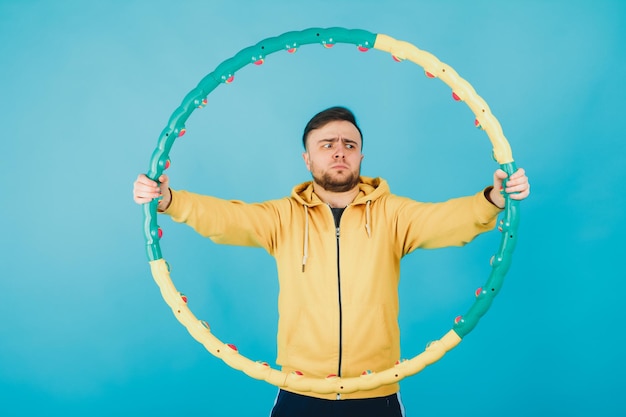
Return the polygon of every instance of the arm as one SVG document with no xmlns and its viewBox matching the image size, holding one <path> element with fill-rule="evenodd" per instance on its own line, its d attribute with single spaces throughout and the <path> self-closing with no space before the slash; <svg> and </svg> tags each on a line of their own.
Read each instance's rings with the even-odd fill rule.
<svg viewBox="0 0 626 417">
<path fill-rule="evenodd" d="M 161 197 L 158 204 L 158 211 L 170 215 L 174 221 L 187 224 L 204 237 L 208 237 L 216 243 L 244 246 L 253 246 L 262 247 L 270 251 L 274 241 L 276 218 L 276 211 L 278 207 L 270 202 L 254 204 L 248 204 L 238 201 L 223 200 L 218 198 L 182 191 L 171 190 L 169 186 L 169 178 L 165 175 L 160 176 L 158 183 L 141 174 L 134 183 L 133 191 L 134 201 L 139 204 L 148 203 L 154 199 Z"/>
<path fill-rule="evenodd" d="M 214 197 L 183 191 L 172 190 L 171 203 L 164 213 L 170 215 L 175 222 L 185 223 L 202 236 L 208 237 L 216 243 L 243 246 L 253 246 L 262 247 L 271 252 L 280 220 L 283 216 L 279 215 L 280 205 L 277 201 L 271 201 L 260 203 L 247 203 L 235 200 L 226 200 Z"/>
<path fill-rule="evenodd" d="M 418 248 L 428 249 L 452 246 L 462 246 L 473 240 L 477 235 L 491 230 L 495 227 L 497 216 L 501 210 L 485 198 L 485 190 L 471 196 L 456 198 L 444 202 L 432 203 L 426 203 L 405 199 L 396 213 L 396 228 L 399 241 L 402 242 L 402 255 L 409 253 Z"/>
<path fill-rule="evenodd" d="M 496 218 L 505 204 L 502 192 L 509 193 L 511 198 L 515 200 L 523 200 L 529 195 L 530 191 L 529 181 L 523 169 L 519 169 L 509 177 L 506 187 L 503 191 L 503 181 L 509 176 L 503 171 L 499 169 L 494 172 L 494 185 L 473 196 L 454 199 L 441 203 L 408 203 L 398 217 L 398 230 L 404 233 L 405 244 L 403 253 L 407 253 L 417 248 L 435 248 L 449 246 L 460 246 L 469 242 L 479 234 L 494 229 Z"/>
</svg>

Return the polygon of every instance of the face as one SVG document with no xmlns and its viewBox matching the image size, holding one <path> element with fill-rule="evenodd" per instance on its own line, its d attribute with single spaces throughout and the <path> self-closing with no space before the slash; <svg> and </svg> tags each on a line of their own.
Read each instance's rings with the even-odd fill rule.
<svg viewBox="0 0 626 417">
<path fill-rule="evenodd" d="M 332 121 L 320 128 L 311 131 L 308 136 L 306 150 L 303 156 L 307 168 L 312 174 L 314 182 L 326 190 L 334 192 L 340 192 L 349 191 L 358 185 L 360 173 L 360 166 L 363 156 L 361 152 L 362 140 L 358 130 L 353 124 L 347 121 Z"/>
</svg>

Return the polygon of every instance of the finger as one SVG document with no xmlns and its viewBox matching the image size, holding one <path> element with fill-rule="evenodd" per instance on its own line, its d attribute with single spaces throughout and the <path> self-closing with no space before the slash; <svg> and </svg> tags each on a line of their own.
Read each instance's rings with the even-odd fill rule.
<svg viewBox="0 0 626 417">
<path fill-rule="evenodd" d="M 135 190 L 133 194 L 133 197 L 136 202 L 140 203 L 144 203 L 149 202 L 156 198 L 160 197 L 161 193 L 149 190 L 148 191 L 144 190 Z"/>
<path fill-rule="evenodd" d="M 526 183 L 522 183 L 524 184 L 517 184 L 509 185 L 505 188 L 505 192 L 510 193 L 519 193 L 524 191 L 528 189 L 528 184 Z"/>
<path fill-rule="evenodd" d="M 138 190 L 139 191 L 155 190 L 159 188 L 159 184 L 145 176 L 141 177 L 141 175 L 134 183 L 134 189 Z"/>
<path fill-rule="evenodd" d="M 530 184 L 528 183 L 524 183 L 522 184 L 510 187 L 507 187 L 505 191 L 506 191 L 512 199 L 520 200 L 525 198 L 529 195 L 530 191 Z"/>
<path fill-rule="evenodd" d="M 522 200 L 528 197 L 530 192 L 529 188 L 521 192 L 511 193 L 509 195 L 511 199 L 516 200 Z"/>
<path fill-rule="evenodd" d="M 507 181 L 506 187 L 524 186 L 527 186 L 529 181 L 528 177 L 522 172 L 523 173 L 515 172 L 516 176 L 512 175 L 511 176 Z"/>
<path fill-rule="evenodd" d="M 140 204 L 146 203 L 152 201 L 152 200 L 161 196 L 161 189 L 156 182 L 151 180 L 144 175 L 139 175 L 137 179 L 133 185 L 133 195 L 134 201 Z"/>
<path fill-rule="evenodd" d="M 512 180 L 519 179 L 517 178 L 522 178 L 526 176 L 525 170 L 523 168 L 519 168 L 511 175 L 509 179 Z"/>
<path fill-rule="evenodd" d="M 153 187 L 158 186 L 157 182 L 149 178 L 144 174 L 140 174 L 135 182 L 135 184 L 136 184 Z"/>
<path fill-rule="evenodd" d="M 135 195 L 134 200 L 137 204 L 143 204 L 151 202 L 154 199 L 149 198 L 145 198 L 136 196 Z"/>
<path fill-rule="evenodd" d="M 155 198 L 155 191 L 151 187 L 147 188 L 145 186 L 136 184 L 133 190 L 133 197 L 134 201 L 140 204 L 148 202 Z"/>
</svg>

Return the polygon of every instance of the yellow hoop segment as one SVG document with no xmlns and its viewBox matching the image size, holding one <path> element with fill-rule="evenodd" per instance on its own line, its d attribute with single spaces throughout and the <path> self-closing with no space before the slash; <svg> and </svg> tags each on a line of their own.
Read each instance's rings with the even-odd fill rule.
<svg viewBox="0 0 626 417">
<path fill-rule="evenodd" d="M 451 88 L 458 99 L 465 102 L 475 115 L 477 121 L 486 132 L 492 144 L 494 156 L 498 163 L 505 164 L 513 162 L 512 150 L 497 119 L 492 114 L 487 104 L 467 81 L 460 77 L 454 69 L 442 62 L 433 55 L 416 47 L 410 43 L 403 41 L 399 41 L 389 36 L 382 34 L 378 34 L 373 48 L 388 52 L 397 59 L 410 61 L 422 67 L 428 74 L 439 78 Z"/>
<path fill-rule="evenodd" d="M 194 315 L 188 307 L 186 298 L 175 287 L 171 279 L 167 263 L 162 259 L 150 261 L 152 275 L 161 292 L 163 298 L 173 312 L 178 321 L 186 328 L 193 338 L 203 345 L 207 350 L 233 368 L 241 371 L 253 378 L 265 381 L 280 388 L 289 388 L 302 392 L 315 392 L 320 394 L 339 393 L 349 393 L 377 388 L 382 385 L 393 384 L 408 376 L 414 375 L 422 370 L 427 366 L 439 360 L 450 350 L 460 343 L 461 339 L 452 329 L 440 339 L 429 344 L 425 351 L 411 359 L 399 362 L 393 367 L 381 372 L 365 373 L 359 377 L 346 378 L 332 377 L 321 379 L 308 377 L 294 373 L 288 373 L 272 368 L 265 362 L 255 362 L 240 354 L 233 345 L 226 344 L 213 335 L 208 325 Z"/>
</svg>

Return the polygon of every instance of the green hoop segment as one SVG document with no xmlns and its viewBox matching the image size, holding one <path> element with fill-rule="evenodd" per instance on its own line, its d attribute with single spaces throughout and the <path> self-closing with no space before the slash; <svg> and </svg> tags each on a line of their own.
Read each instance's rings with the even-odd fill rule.
<svg viewBox="0 0 626 417">
<path fill-rule="evenodd" d="M 486 283 L 475 292 L 476 299 L 466 314 L 455 319 L 451 330 L 438 340 L 430 343 L 423 352 L 409 360 L 398 361 L 395 366 L 381 372 L 364 371 L 360 377 L 342 378 L 334 376 L 322 379 L 308 377 L 299 373 L 287 373 L 271 368 L 266 362 L 254 362 L 239 353 L 235 345 L 225 344 L 213 335 L 207 323 L 197 318 L 187 306 L 187 298 L 176 289 L 170 277 L 169 266 L 162 257 L 159 241 L 160 230 L 157 224 L 157 199 L 143 205 L 144 219 L 143 228 L 152 275 L 160 289 L 163 297 L 177 318 L 197 341 L 203 344 L 208 351 L 232 367 L 242 371 L 248 375 L 280 387 L 287 387 L 300 391 L 309 391 L 322 394 L 333 393 L 346 393 L 377 388 L 382 385 L 395 383 L 408 376 L 413 375 L 440 359 L 469 333 L 488 310 L 502 285 L 509 268 L 516 243 L 519 220 L 519 203 L 505 194 L 506 206 L 499 225 L 502 235 L 499 247 L 491 262 L 492 268 Z M 375 49 L 390 53 L 396 61 L 409 60 L 422 67 L 429 78 L 439 78 L 452 89 L 452 95 L 455 100 L 465 102 L 475 115 L 475 125 L 485 131 L 492 144 L 494 158 L 508 175 L 516 171 L 510 147 L 498 122 L 483 99 L 477 94 L 468 82 L 463 79 L 449 66 L 443 63 L 430 53 L 421 50 L 409 43 L 396 40 L 388 36 L 357 29 L 333 28 L 312 28 L 301 31 L 291 32 L 263 40 L 255 45 L 244 49 L 231 58 L 224 61 L 200 81 L 198 85 L 186 95 L 181 104 L 172 114 L 167 125 L 163 130 L 151 158 L 147 177 L 156 180 L 168 166 L 169 152 L 176 139 L 184 134 L 186 121 L 195 109 L 203 107 L 209 94 L 220 85 L 232 82 L 236 71 L 249 64 L 261 64 L 268 55 L 281 51 L 293 52 L 302 45 L 319 44 L 329 48 L 338 43 L 355 44 L 360 51 Z"/>
</svg>

